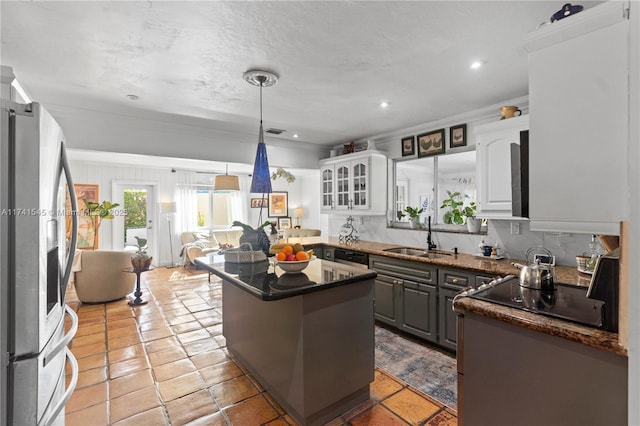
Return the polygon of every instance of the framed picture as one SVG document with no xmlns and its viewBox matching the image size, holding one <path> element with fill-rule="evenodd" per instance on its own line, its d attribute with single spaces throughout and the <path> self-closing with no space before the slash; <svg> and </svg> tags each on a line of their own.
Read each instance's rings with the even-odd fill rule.
<svg viewBox="0 0 640 426">
<path fill-rule="evenodd" d="M 467 145 L 466 140 L 466 124 L 461 124 L 454 126 L 450 127 L 450 147 L 453 148 L 458 147 L 462 147 Z"/>
<path fill-rule="evenodd" d="M 289 217 L 279 217 L 278 220 L 278 229 L 290 229 L 291 227 L 291 218 Z"/>
<path fill-rule="evenodd" d="M 417 136 L 418 153 L 418 157 L 433 156 L 431 155 L 443 154 L 445 151 L 445 131 L 446 130 L 442 129 L 437 130 L 422 134 Z"/>
<path fill-rule="evenodd" d="M 288 192 L 272 192 L 268 194 L 268 216 L 273 217 L 288 217 Z"/>
<path fill-rule="evenodd" d="M 251 198 L 251 208 L 258 208 L 267 207 L 268 205 L 268 198 Z"/>
<path fill-rule="evenodd" d="M 78 232 L 77 239 L 77 249 L 93 249 L 98 247 L 98 239 L 99 235 L 95 233 L 95 224 L 94 217 L 87 215 L 88 207 L 83 200 L 99 203 L 99 185 L 95 184 L 74 184 L 74 188 L 77 201 Z M 71 233 L 71 214 L 66 217 L 66 224 L 67 234 Z M 67 204 L 67 211 L 71 211 L 71 202 L 67 195 L 66 206 Z"/>
<path fill-rule="evenodd" d="M 408 137 L 402 138 L 401 143 L 402 157 L 407 156 L 414 155 L 415 153 L 415 138 L 414 136 L 410 136 Z"/>
</svg>

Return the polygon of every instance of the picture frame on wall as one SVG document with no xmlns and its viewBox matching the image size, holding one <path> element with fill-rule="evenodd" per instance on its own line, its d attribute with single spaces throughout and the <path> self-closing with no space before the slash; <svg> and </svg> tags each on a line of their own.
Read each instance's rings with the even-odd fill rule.
<svg viewBox="0 0 640 426">
<path fill-rule="evenodd" d="M 415 136 L 411 136 L 403 138 L 402 138 L 401 142 L 401 146 L 402 156 L 408 156 L 415 155 Z"/>
<path fill-rule="evenodd" d="M 99 236 L 95 231 L 95 221 L 94 216 L 88 215 L 88 207 L 83 200 L 99 203 L 99 185 L 95 184 L 74 184 L 74 189 L 77 201 L 77 216 L 78 220 L 77 243 L 76 245 L 78 249 L 94 249 L 98 247 L 98 240 Z M 72 227 L 71 222 L 72 218 L 71 215 L 66 215 L 66 226 L 67 238 L 70 238 L 71 229 Z M 66 201 L 67 211 L 71 211 L 71 202 L 67 193 Z"/>
<path fill-rule="evenodd" d="M 250 202 L 251 206 L 251 208 L 257 208 L 268 207 L 268 198 L 251 198 Z"/>
<path fill-rule="evenodd" d="M 279 217 L 278 220 L 278 229 L 290 229 L 291 227 L 291 218 L 289 217 Z"/>
<path fill-rule="evenodd" d="M 288 192 L 272 192 L 268 194 L 268 213 L 269 217 L 288 217 Z"/>
<path fill-rule="evenodd" d="M 467 145 L 466 136 L 466 130 L 467 124 L 459 124 L 461 125 L 451 126 L 450 129 L 450 148 L 462 147 Z"/>
<path fill-rule="evenodd" d="M 444 128 L 417 135 L 418 157 L 423 157 L 436 155 L 445 153 L 445 131 Z"/>
</svg>

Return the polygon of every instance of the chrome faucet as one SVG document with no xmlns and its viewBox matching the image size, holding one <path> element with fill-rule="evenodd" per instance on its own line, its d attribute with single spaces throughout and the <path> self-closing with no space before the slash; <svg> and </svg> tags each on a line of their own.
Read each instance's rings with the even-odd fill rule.
<svg viewBox="0 0 640 426">
<path fill-rule="evenodd" d="M 429 214 L 428 219 L 428 227 L 427 242 L 427 246 L 428 250 L 431 250 L 436 248 L 437 247 L 435 243 L 434 243 L 432 239 L 431 224 L 431 217 Z"/>
</svg>

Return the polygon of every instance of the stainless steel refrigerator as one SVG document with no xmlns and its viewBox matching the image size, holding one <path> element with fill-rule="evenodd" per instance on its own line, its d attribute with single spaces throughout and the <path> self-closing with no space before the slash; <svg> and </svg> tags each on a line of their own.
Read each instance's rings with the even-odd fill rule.
<svg viewBox="0 0 640 426">
<path fill-rule="evenodd" d="M 0 190 L 0 355 L 2 363 L 0 369 L 0 425 L 39 425 L 64 424 L 64 407 L 77 383 L 78 364 L 67 346 L 77 330 L 77 315 L 64 301 L 75 249 L 77 230 L 77 208 L 73 186 L 65 151 L 64 137 L 61 129 L 52 116 L 37 103 L 21 104 L 2 99 L 1 103 Z M 65 370 L 68 363 L 72 372 L 66 385 Z M 66 207 L 66 196 L 70 199 L 71 209 Z M 65 316 L 71 318 L 65 331 Z"/>
</svg>

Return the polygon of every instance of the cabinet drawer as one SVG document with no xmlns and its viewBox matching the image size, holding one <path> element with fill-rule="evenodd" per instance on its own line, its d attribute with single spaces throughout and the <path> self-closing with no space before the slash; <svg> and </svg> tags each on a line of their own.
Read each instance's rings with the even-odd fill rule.
<svg viewBox="0 0 640 426">
<path fill-rule="evenodd" d="M 444 285 L 452 286 L 461 288 L 461 289 L 475 285 L 475 275 L 463 271 L 457 270 L 440 269 L 439 274 L 439 283 L 441 286 Z"/>
<path fill-rule="evenodd" d="M 379 273 L 385 273 L 401 279 L 406 279 L 422 283 L 435 285 L 437 282 L 437 269 L 431 265 L 427 265 L 417 262 L 405 261 L 381 257 L 375 256 L 370 256 L 370 269 L 374 269 Z"/>
</svg>

